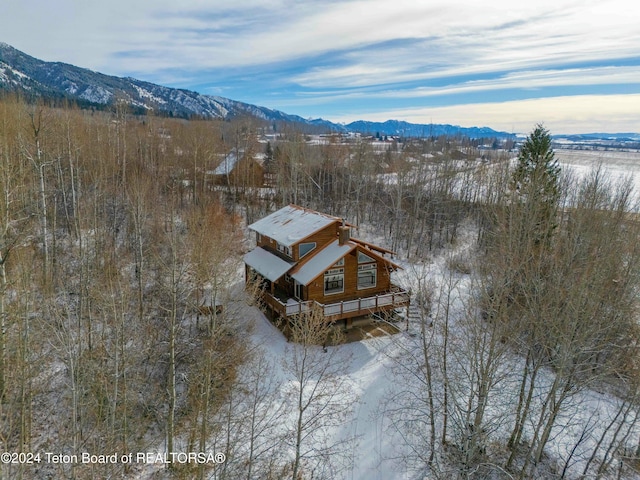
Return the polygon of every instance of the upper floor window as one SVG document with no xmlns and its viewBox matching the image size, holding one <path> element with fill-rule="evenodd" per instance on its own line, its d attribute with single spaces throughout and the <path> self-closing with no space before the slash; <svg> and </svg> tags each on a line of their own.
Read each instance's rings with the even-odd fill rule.
<svg viewBox="0 0 640 480">
<path fill-rule="evenodd" d="M 303 257 L 316 248 L 316 242 L 309 242 L 307 243 L 301 243 L 299 246 L 299 258 Z"/>
<path fill-rule="evenodd" d="M 291 250 L 291 248 L 287 246 L 280 243 L 277 243 L 277 250 L 282 253 L 290 257 L 292 257 Z"/>
<path fill-rule="evenodd" d="M 358 254 L 358 263 L 360 264 L 367 263 L 371 263 L 376 262 L 376 260 L 369 256 L 359 251 Z"/>
<path fill-rule="evenodd" d="M 365 264 L 358 266 L 358 270 L 357 285 L 358 289 L 372 288 L 376 286 L 377 278 L 377 264 Z"/>
</svg>

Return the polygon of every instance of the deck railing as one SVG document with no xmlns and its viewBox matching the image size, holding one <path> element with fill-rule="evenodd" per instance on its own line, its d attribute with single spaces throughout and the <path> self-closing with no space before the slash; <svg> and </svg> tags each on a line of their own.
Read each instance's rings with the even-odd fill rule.
<svg viewBox="0 0 640 480">
<path fill-rule="evenodd" d="M 409 304 L 410 298 L 409 292 L 393 285 L 393 291 L 373 296 L 344 301 L 328 304 L 324 304 L 314 301 L 296 301 L 290 298 L 286 303 L 266 292 L 264 295 L 265 300 L 269 306 L 278 312 L 281 316 L 291 316 L 310 312 L 314 305 L 322 309 L 325 317 L 335 320 L 362 315 L 366 315 L 375 312 L 406 306 Z"/>
</svg>

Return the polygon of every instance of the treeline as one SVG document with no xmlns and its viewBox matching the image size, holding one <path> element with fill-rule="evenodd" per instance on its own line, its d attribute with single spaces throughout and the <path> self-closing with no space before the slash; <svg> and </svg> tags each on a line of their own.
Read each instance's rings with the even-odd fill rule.
<svg viewBox="0 0 640 480">
<path fill-rule="evenodd" d="M 267 173 L 275 188 L 270 199 L 273 204 L 281 205 L 291 203 L 298 204 L 344 218 L 384 235 L 391 249 L 404 251 L 409 257 L 423 258 L 454 241 L 464 220 L 476 215 L 477 203 L 485 193 L 485 186 L 493 164 L 506 161 L 507 152 L 497 151 L 480 161 L 483 153 L 468 142 L 462 140 L 458 143 L 443 137 L 389 143 L 383 150 L 377 149 L 373 143 L 366 140 L 343 142 L 337 136 L 333 142 L 317 145 L 305 142 L 303 137 L 289 134 L 285 140 L 277 143 L 267 164 Z"/>
</svg>

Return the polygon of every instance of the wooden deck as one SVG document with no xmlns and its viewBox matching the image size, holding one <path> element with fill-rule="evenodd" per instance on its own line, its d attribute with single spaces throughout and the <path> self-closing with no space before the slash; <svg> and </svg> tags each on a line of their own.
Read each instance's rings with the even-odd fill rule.
<svg viewBox="0 0 640 480">
<path fill-rule="evenodd" d="M 409 292 L 393 285 L 392 291 L 373 296 L 365 297 L 328 304 L 324 304 L 314 301 L 297 301 L 294 299 L 288 299 L 286 303 L 267 292 L 263 292 L 263 298 L 266 304 L 279 315 L 284 318 L 310 312 L 315 305 L 321 308 L 327 321 L 335 321 L 387 311 L 403 307 L 408 307 L 410 302 L 410 296 Z"/>
</svg>

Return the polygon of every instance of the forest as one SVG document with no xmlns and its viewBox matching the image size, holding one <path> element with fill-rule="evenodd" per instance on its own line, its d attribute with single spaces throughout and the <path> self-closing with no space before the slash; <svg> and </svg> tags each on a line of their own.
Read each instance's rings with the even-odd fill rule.
<svg viewBox="0 0 640 480">
<path fill-rule="evenodd" d="M 365 435 L 351 432 L 356 410 L 366 403 L 352 377 L 359 375 L 345 346 L 318 347 L 330 328 L 312 312 L 301 319 L 291 343 L 283 342 L 279 364 L 251 339 L 260 317 L 251 285 L 245 289 L 242 256 L 253 244 L 245 226 L 290 203 L 345 218 L 358 227 L 358 236 L 396 251 L 413 304 L 406 331 L 365 347 L 376 350 L 391 380 L 372 413 L 394 450 L 376 454 L 398 478 L 640 478 L 640 384 L 638 302 L 640 251 L 636 196 L 631 180 L 614 181 L 599 167 L 582 177 L 561 169 L 554 156 L 548 131 L 538 124 L 519 149 L 480 150 L 481 141 L 442 137 L 382 142 L 328 136 L 322 143 L 281 125 L 278 132 L 254 119 L 190 120 L 135 115 L 122 104 L 102 112 L 34 103 L 8 96 L 0 99 L 0 449 L 13 454 L 0 464 L 0 479 L 69 478 L 283 479 L 390 478 L 359 471 L 357 457 L 374 455 Z M 215 180 L 211 173 L 232 149 L 261 159 L 265 180 L 256 186 L 253 173 Z M 197 452 L 204 456 L 193 461 L 166 460 L 171 452 Z M 134 461 L 138 452 L 158 452 L 163 461 Z M 209 452 L 224 453 L 223 463 L 208 458 Z M 38 462 L 27 462 L 27 455 L 40 455 Z M 133 451 L 133 462 L 121 460 Z"/>
</svg>

